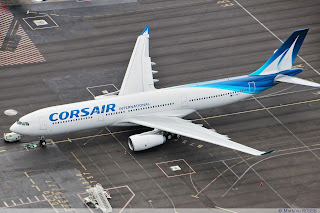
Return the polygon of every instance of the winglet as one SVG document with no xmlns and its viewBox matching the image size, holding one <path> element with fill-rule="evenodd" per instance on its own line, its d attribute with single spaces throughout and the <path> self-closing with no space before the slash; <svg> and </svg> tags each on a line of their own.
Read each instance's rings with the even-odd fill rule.
<svg viewBox="0 0 320 213">
<path fill-rule="evenodd" d="M 263 153 L 260 155 L 263 155 L 271 153 L 276 150 L 274 149 L 271 150 Z"/>
<path fill-rule="evenodd" d="M 148 34 L 149 36 L 150 26 L 147 26 L 141 34 L 141 35 L 145 35 Z"/>
</svg>

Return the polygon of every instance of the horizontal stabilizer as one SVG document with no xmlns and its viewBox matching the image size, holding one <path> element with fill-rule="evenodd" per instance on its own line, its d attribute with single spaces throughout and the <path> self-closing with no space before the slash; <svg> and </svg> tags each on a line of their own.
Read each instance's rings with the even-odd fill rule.
<svg viewBox="0 0 320 213">
<path fill-rule="evenodd" d="M 289 76 L 285 75 L 278 75 L 275 80 L 278 82 L 283 82 L 288 83 L 301 85 L 313 87 L 320 87 L 320 84 L 318 83 L 317 83 L 310 81 L 306 80 L 296 77 Z"/>
</svg>

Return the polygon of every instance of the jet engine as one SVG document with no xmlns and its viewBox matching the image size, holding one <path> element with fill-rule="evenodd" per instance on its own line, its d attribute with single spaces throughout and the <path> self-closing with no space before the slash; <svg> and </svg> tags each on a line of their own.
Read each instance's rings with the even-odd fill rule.
<svg viewBox="0 0 320 213">
<path fill-rule="evenodd" d="M 133 135 L 128 138 L 128 143 L 130 150 L 135 151 L 140 151 L 148 149 L 162 144 L 166 141 L 166 138 L 161 134 L 155 134 L 154 131 L 150 131 L 152 132 L 146 132 L 141 134 Z"/>
</svg>

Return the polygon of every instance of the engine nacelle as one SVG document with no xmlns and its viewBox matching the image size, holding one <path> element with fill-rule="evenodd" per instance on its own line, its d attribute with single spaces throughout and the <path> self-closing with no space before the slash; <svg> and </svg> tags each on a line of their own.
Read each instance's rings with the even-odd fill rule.
<svg viewBox="0 0 320 213">
<path fill-rule="evenodd" d="M 128 139 L 128 143 L 129 147 L 132 151 L 140 151 L 148 149 L 162 144 L 166 141 L 166 138 L 161 134 L 154 134 L 146 132 L 146 133 L 139 134 L 130 136 Z"/>
</svg>

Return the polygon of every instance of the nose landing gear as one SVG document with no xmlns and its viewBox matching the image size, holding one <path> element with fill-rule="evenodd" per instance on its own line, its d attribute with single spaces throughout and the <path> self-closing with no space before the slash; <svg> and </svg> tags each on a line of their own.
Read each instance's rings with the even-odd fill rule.
<svg viewBox="0 0 320 213">
<path fill-rule="evenodd" d="M 45 147 L 46 145 L 46 141 L 44 136 L 40 136 L 39 145 L 41 147 Z"/>
</svg>

